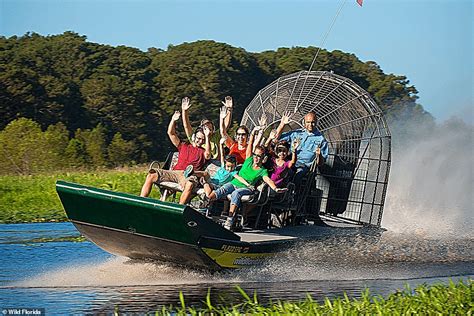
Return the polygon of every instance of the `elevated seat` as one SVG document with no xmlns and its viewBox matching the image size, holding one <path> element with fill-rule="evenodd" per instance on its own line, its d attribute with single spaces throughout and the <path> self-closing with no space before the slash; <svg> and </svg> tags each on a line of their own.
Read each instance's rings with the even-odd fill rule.
<svg viewBox="0 0 474 316">
<path fill-rule="evenodd" d="M 289 182 L 286 187 L 288 190 L 282 193 L 276 193 L 268 187 L 269 195 L 265 204 L 260 208 L 255 221 L 254 228 L 263 228 L 282 227 L 288 225 L 290 222 L 291 216 L 295 206 L 295 183 Z"/>
<path fill-rule="evenodd" d="M 172 182 L 162 182 L 158 183 L 154 183 L 158 188 L 161 194 L 160 201 L 166 201 L 166 199 L 171 193 L 173 196 L 173 201 L 177 191 L 182 192 L 183 188 L 179 184 Z M 160 169 L 167 170 L 171 170 L 176 165 L 178 158 L 178 152 L 170 152 L 167 157 L 162 167 L 160 167 L 158 162 L 154 161 L 151 163 L 150 168 L 154 168 L 155 163 Z"/>
<path fill-rule="evenodd" d="M 182 186 L 177 183 L 173 182 L 164 181 L 159 183 L 155 183 L 159 190 L 160 190 L 161 196 L 160 200 L 165 201 L 168 196 L 173 194 L 173 200 L 174 200 L 177 192 L 182 192 L 183 190 Z M 167 157 L 161 169 L 166 170 L 172 170 L 177 163 L 178 159 L 178 152 L 170 152 Z M 212 175 L 217 171 L 219 167 L 211 163 L 206 166 L 206 170 Z M 205 193 L 203 187 L 196 189 L 194 193 L 198 195 L 201 195 Z M 149 168 L 152 168 L 158 162 L 152 162 Z"/>
<path fill-rule="evenodd" d="M 180 191 L 180 193 L 183 189 L 182 186 L 177 183 L 171 182 L 161 182 L 160 184 L 159 182 L 159 187 L 163 189 L 165 189 L 173 191 Z"/>
</svg>

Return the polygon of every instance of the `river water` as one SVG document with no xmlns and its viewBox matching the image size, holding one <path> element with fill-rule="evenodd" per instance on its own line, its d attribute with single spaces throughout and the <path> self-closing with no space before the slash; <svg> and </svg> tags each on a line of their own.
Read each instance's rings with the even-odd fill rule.
<svg viewBox="0 0 474 316">
<path fill-rule="evenodd" d="M 420 284 L 472 278 L 474 274 L 474 256 L 471 237 L 445 239 L 386 232 L 378 243 L 367 244 L 363 241 L 353 241 L 337 240 L 302 244 L 263 266 L 243 270 L 212 274 L 187 270 L 163 264 L 134 262 L 108 254 L 90 242 L 44 241 L 44 238 L 54 239 L 79 235 L 71 223 L 43 223 L 39 224 L 0 224 L 0 263 L 2 267 L 0 274 L 0 308 L 16 308 L 20 307 L 45 308 L 47 314 L 110 313 L 117 309 L 123 312 L 143 312 L 159 310 L 162 305 L 179 304 L 179 292 L 182 291 L 188 305 L 201 306 L 209 290 L 214 303 L 238 303 L 244 300 L 236 289 L 237 284 L 251 295 L 256 290 L 260 301 L 264 303 L 281 299 L 295 300 L 304 299 L 308 293 L 315 299 L 338 296 L 345 292 L 350 296 L 357 297 L 367 287 L 375 294 L 387 295 L 408 285 L 413 287 Z"/>
</svg>

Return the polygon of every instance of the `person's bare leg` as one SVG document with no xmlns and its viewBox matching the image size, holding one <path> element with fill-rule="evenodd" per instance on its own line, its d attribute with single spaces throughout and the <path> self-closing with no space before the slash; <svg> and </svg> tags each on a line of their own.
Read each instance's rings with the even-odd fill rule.
<svg viewBox="0 0 474 316">
<path fill-rule="evenodd" d="M 179 204 L 187 204 L 191 199 L 193 189 L 195 185 L 193 182 L 189 181 L 187 181 L 182 192 L 179 202 Z"/>
<path fill-rule="evenodd" d="M 156 173 L 148 173 L 145 182 L 142 187 L 140 195 L 142 197 L 148 197 L 150 193 L 154 182 L 158 181 L 158 174 Z"/>
<path fill-rule="evenodd" d="M 215 191 L 213 191 L 209 194 L 208 198 L 212 201 L 217 199 L 217 195 L 216 195 Z"/>
<path fill-rule="evenodd" d="M 193 174 L 194 175 L 199 178 L 202 177 L 203 177 L 207 180 L 209 177 L 209 173 L 206 171 L 194 171 Z"/>
<path fill-rule="evenodd" d="M 233 204 L 231 204 L 229 210 L 229 217 L 233 217 L 236 211 L 237 207 L 237 205 Z"/>
<path fill-rule="evenodd" d="M 203 188 L 207 197 L 210 198 L 210 195 L 212 192 L 213 191 L 211 187 L 208 183 L 204 183 L 203 186 Z"/>
</svg>

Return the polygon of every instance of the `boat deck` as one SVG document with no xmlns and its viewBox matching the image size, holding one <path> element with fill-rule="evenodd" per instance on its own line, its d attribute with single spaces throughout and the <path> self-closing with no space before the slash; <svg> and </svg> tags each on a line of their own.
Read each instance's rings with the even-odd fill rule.
<svg viewBox="0 0 474 316">
<path fill-rule="evenodd" d="M 289 226 L 280 228 L 261 230 L 249 230 L 235 234 L 240 236 L 242 241 L 255 243 L 260 242 L 282 241 L 286 240 L 290 241 L 299 238 L 310 238 L 330 236 L 334 234 L 335 228 L 340 233 L 344 232 L 351 233 L 356 233 L 365 227 L 364 226 L 351 223 L 338 219 L 321 216 L 323 223 L 320 225 L 308 224 L 310 225 Z"/>
</svg>

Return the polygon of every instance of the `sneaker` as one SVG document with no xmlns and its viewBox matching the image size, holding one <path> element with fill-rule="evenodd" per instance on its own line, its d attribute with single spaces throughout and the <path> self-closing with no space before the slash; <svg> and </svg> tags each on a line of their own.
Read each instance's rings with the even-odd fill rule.
<svg viewBox="0 0 474 316">
<path fill-rule="evenodd" d="M 232 230 L 232 227 L 234 223 L 234 217 L 232 217 L 228 216 L 226 221 L 224 225 L 224 229 L 225 228 L 229 230 Z"/>
<path fill-rule="evenodd" d="M 205 193 L 200 196 L 202 204 L 202 207 L 205 208 L 209 208 L 209 207 L 211 203 L 211 202 L 208 197 L 207 197 Z"/>
<path fill-rule="evenodd" d="M 193 173 L 194 171 L 194 169 L 193 165 L 189 165 L 185 168 L 184 173 L 184 177 L 186 178 L 190 177 Z"/>
</svg>

